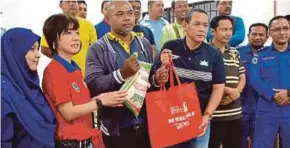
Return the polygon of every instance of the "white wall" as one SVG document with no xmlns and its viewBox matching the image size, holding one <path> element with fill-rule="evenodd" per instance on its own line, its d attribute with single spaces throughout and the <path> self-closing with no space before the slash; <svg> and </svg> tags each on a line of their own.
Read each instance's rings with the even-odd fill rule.
<svg viewBox="0 0 290 148">
<path fill-rule="evenodd" d="M 3 27 L 7 29 L 15 27 L 24 27 L 32 29 L 36 33 L 40 35 L 42 34 L 42 27 L 45 20 L 51 15 L 57 13 L 61 13 L 59 6 L 59 0 L 0 0 L 0 11 L 2 12 L 0 24 Z M 248 28 L 251 24 L 256 22 L 260 22 L 268 24 L 269 20 L 274 16 L 274 0 L 234 0 L 233 6 L 233 10 L 232 14 L 237 16 L 241 16 L 244 20 L 246 28 L 246 33 L 248 32 Z M 100 9 L 102 0 L 86 0 L 88 7 L 88 18 L 94 25 L 103 19 Z M 290 14 L 290 10 L 289 8 L 290 4 L 290 0 L 277 0 L 277 15 L 283 15 Z M 50 60 L 43 55 L 40 62 L 39 69 L 40 77 L 42 77 L 43 70 L 49 62 Z M 141 0 L 142 4 L 142 10 L 145 11 L 147 10 L 147 0 Z M 165 4 L 165 7 L 170 7 L 171 3 L 171 0 L 164 0 Z M 201 1 L 203 0 L 188 0 L 188 2 L 194 2 Z M 247 39 L 246 37 L 243 44 L 247 44 Z M 271 42 L 269 40 L 268 44 Z"/>
</svg>

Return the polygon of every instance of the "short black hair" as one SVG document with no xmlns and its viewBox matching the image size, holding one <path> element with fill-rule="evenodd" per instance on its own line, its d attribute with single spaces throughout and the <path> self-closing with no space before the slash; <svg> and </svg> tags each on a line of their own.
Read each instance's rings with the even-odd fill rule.
<svg viewBox="0 0 290 148">
<path fill-rule="evenodd" d="M 288 21 L 286 17 L 279 15 L 280 16 L 276 16 L 272 18 L 269 22 L 269 26 L 268 24 L 270 30 L 271 27 L 273 22 L 274 21 L 280 19 L 284 19 Z"/>
<path fill-rule="evenodd" d="M 110 0 L 103 0 L 103 2 L 101 4 L 101 12 L 103 10 L 105 3 L 110 2 L 112 1 Z"/>
<path fill-rule="evenodd" d="M 289 22 L 290 20 L 290 15 L 285 15 L 285 17 Z"/>
<path fill-rule="evenodd" d="M 186 15 L 185 20 L 188 24 L 190 21 L 191 21 L 193 13 L 202 13 L 208 16 L 207 12 L 201 9 L 193 8 L 189 10 Z"/>
<path fill-rule="evenodd" d="M 216 29 L 217 28 L 220 21 L 223 20 L 229 20 L 231 23 L 233 27 L 234 25 L 234 21 L 232 17 L 225 15 L 218 15 L 220 16 L 216 16 L 211 20 L 210 25 L 211 28 Z"/>
<path fill-rule="evenodd" d="M 260 26 L 265 28 L 267 34 L 268 30 L 268 26 L 266 24 L 262 23 L 255 23 L 253 24 L 249 27 L 249 33 L 251 33 L 251 29 L 254 27 Z"/>
<path fill-rule="evenodd" d="M 82 4 L 81 3 L 86 5 L 87 7 L 87 2 L 86 4 L 85 0 L 78 0 L 78 4 Z"/>
<path fill-rule="evenodd" d="M 45 22 L 43 28 L 43 33 L 46 40 L 51 51 L 52 55 L 56 54 L 57 52 L 55 48 L 56 46 L 57 48 L 57 41 L 63 32 L 67 32 L 69 28 L 70 25 L 73 25 L 73 28 L 71 29 L 75 30 L 79 29 L 79 23 L 77 19 L 69 15 L 61 14 L 57 14 L 50 16 Z M 55 43 L 55 47 L 54 45 Z"/>
</svg>

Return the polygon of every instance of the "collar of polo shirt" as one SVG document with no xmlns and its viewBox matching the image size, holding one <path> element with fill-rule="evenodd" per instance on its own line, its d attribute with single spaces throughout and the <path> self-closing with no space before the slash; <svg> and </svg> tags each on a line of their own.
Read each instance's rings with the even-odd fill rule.
<svg viewBox="0 0 290 148">
<path fill-rule="evenodd" d="M 107 35 L 108 39 L 112 41 L 113 41 L 113 40 L 117 42 L 123 47 L 126 52 L 130 54 L 130 45 L 128 45 L 118 37 L 116 36 L 111 32 L 110 31 Z M 137 36 L 135 32 L 131 31 L 131 35 L 132 37 L 130 43 L 131 44 L 132 42 Z"/>
</svg>

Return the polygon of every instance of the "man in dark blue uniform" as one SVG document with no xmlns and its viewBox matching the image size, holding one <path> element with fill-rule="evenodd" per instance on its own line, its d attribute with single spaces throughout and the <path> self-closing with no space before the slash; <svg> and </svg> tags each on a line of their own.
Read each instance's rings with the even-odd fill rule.
<svg viewBox="0 0 290 148">
<path fill-rule="evenodd" d="M 258 93 L 254 90 L 250 84 L 249 77 L 249 71 L 250 73 L 249 67 L 256 52 L 262 48 L 267 40 L 268 36 L 267 37 L 268 29 L 268 28 L 266 24 L 259 23 L 255 23 L 250 26 L 249 29 L 248 39 L 249 43 L 245 46 L 238 48 L 240 55 L 241 62 L 242 62 L 246 70 L 246 74 L 247 80 L 246 85 L 241 94 L 242 112 L 243 117 L 242 120 L 242 148 L 246 148 L 247 146 L 247 142 L 248 136 L 252 141 L 254 129 L 255 115 L 256 106 L 258 98 Z"/>
<path fill-rule="evenodd" d="M 290 69 L 290 47 L 288 42 L 290 34 L 289 24 L 286 18 L 282 16 L 277 16 L 270 20 L 269 27 L 269 34 L 273 40 L 273 44 L 265 49 L 259 51 L 256 56 L 252 59 L 252 63 L 250 66 L 250 83 L 253 87 L 259 94 L 259 98 L 257 104 L 256 115 L 255 130 L 253 138 L 253 148 L 272 148 L 278 131 L 280 131 L 281 136 L 283 143 L 283 147 L 288 148 L 290 147 L 290 100 L 287 89 L 288 91 L 290 88 L 290 79 L 289 75 Z"/>
</svg>

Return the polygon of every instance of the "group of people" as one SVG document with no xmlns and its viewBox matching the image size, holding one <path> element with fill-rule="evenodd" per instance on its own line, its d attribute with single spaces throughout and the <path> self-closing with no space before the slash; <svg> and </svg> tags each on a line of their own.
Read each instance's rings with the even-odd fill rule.
<svg viewBox="0 0 290 148">
<path fill-rule="evenodd" d="M 127 96 L 127 92 L 119 90 L 127 79 L 137 73 L 140 68 L 139 61 L 153 64 L 149 77 L 150 87 L 149 91 L 159 91 L 161 86 L 169 87 L 168 81 L 169 75 L 168 69 L 172 62 L 175 70 L 182 83 L 195 83 L 198 94 L 202 115 L 202 121 L 199 126 L 204 132 L 199 136 L 169 147 L 176 148 L 240 148 L 246 148 L 250 145 L 254 148 L 273 148 L 277 134 L 279 134 L 284 148 L 290 147 L 290 29 L 290 16 L 275 16 L 270 20 L 268 25 L 258 22 L 251 25 L 247 37 L 249 43 L 245 46 L 239 46 L 245 39 L 245 29 L 242 17 L 231 16 L 232 0 L 217 0 L 217 7 L 218 15 L 210 20 L 205 10 L 189 8 L 187 0 L 173 0 L 171 4 L 176 21 L 171 24 L 162 17 L 164 6 L 163 0 L 148 1 L 148 14 L 140 20 L 142 3 L 138 0 L 120 1 L 104 0 L 101 5 L 104 20 L 94 26 L 86 18 L 87 5 L 85 1 L 69 0 L 60 0 L 59 6 L 63 10 L 63 14 L 55 14 L 46 19 L 43 28 L 43 37 L 38 36 L 29 29 L 23 28 L 15 28 L 5 31 L 1 36 L 1 147 L 6 148 L 30 147 L 83 148 L 151 148 L 146 115 L 146 103 L 142 108 L 141 112 L 137 118 L 123 104 Z M 44 70 L 42 84 L 40 88 L 37 66 L 41 55 L 39 49 L 45 55 L 53 59 Z M 269 36 L 273 39 L 271 46 L 264 46 Z"/>
</svg>

